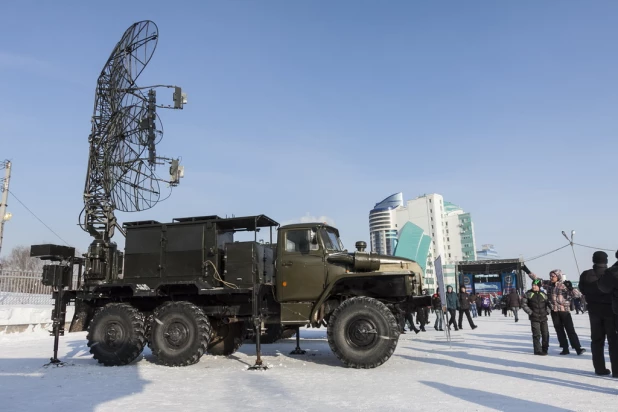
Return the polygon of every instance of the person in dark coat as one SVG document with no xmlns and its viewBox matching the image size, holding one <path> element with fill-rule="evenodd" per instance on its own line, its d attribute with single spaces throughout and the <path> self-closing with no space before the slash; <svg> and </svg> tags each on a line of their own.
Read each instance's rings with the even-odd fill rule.
<svg viewBox="0 0 618 412">
<path fill-rule="evenodd" d="M 579 355 L 583 354 L 586 350 L 582 347 L 576 332 L 574 326 L 570 311 L 571 302 L 573 298 L 581 295 L 572 285 L 570 281 L 563 282 L 562 270 L 557 269 L 550 271 L 550 281 L 541 280 L 543 287 L 547 290 L 547 294 L 552 308 L 551 314 L 552 320 L 560 345 L 563 349 L 561 355 L 569 355 L 569 342 Z M 534 280 L 539 279 L 537 275 L 527 270 L 528 276 Z"/>
<path fill-rule="evenodd" d="M 430 323 L 429 318 L 430 311 L 431 305 L 429 305 L 418 309 L 420 311 L 417 315 L 417 320 L 420 316 L 424 321 L 424 323 L 422 326 L 421 330 L 424 330 L 425 325 L 427 325 Z M 423 293 L 424 296 L 428 296 L 428 290 L 424 288 Z"/>
<path fill-rule="evenodd" d="M 507 317 L 508 312 L 509 308 L 509 303 L 507 297 L 508 296 L 502 296 L 500 299 L 499 304 L 501 309 L 504 316 Z"/>
<path fill-rule="evenodd" d="M 482 302 L 483 300 L 481 296 L 477 294 L 476 297 L 476 301 L 475 301 L 477 309 L 478 316 L 482 316 Z"/>
<path fill-rule="evenodd" d="M 459 309 L 459 301 L 457 295 L 453 290 L 452 286 L 447 286 L 446 298 L 447 306 L 447 310 L 449 315 L 449 319 L 447 325 L 450 330 L 450 325 L 452 324 L 456 332 L 459 330 L 455 318 L 456 314 L 456 310 Z"/>
<path fill-rule="evenodd" d="M 436 320 L 434 326 L 435 330 L 443 331 L 443 315 L 444 317 L 439 290 L 432 296 L 432 307 L 436 314 Z"/>
<path fill-rule="evenodd" d="M 598 284 L 600 291 L 612 294 L 612 307 L 614 315 L 616 316 L 618 322 L 618 261 L 612 266 L 613 267 L 608 268 L 604 276 L 603 276 L 598 280 Z M 617 251 L 615 255 L 618 260 L 618 251 Z M 618 323 L 617 328 L 618 330 Z M 589 307 L 589 301 L 588 304 Z"/>
<path fill-rule="evenodd" d="M 471 316 L 470 311 L 470 305 L 471 307 L 469 295 L 466 291 L 465 285 L 460 287 L 460 292 L 457 297 L 458 297 L 459 309 L 459 313 L 458 326 L 461 330 L 464 312 L 468 320 L 469 324 L 472 329 L 476 329 L 478 327 L 474 323 Z"/>
<path fill-rule="evenodd" d="M 514 288 L 507 296 L 508 305 L 513 313 L 515 320 L 515 322 L 518 322 L 518 311 L 520 307 L 520 298 Z"/>
<path fill-rule="evenodd" d="M 580 290 L 587 300 L 589 317 L 591 329 L 591 347 L 593 367 L 597 375 L 608 375 L 613 372 L 613 377 L 618 377 L 618 336 L 615 319 L 612 309 L 612 297 L 610 293 L 603 292 L 599 289 L 598 282 L 606 273 L 608 261 L 608 255 L 602 251 L 596 251 L 592 257 L 593 265 L 592 269 L 586 270 L 581 274 L 579 285 Z M 611 366 L 611 371 L 606 368 L 604 351 L 606 338 L 607 339 Z"/>
<path fill-rule="evenodd" d="M 482 299 L 482 304 L 481 302 L 482 308 L 483 312 L 484 310 L 485 316 L 491 316 L 491 301 L 489 297 L 488 296 L 484 296 Z"/>
<path fill-rule="evenodd" d="M 475 318 L 479 315 L 477 313 L 476 296 L 475 294 L 471 294 L 469 295 L 470 311 L 471 313 L 473 318 Z"/>
<path fill-rule="evenodd" d="M 540 291 L 541 279 L 537 279 L 532 282 L 532 288 L 524 294 L 522 301 L 522 308 L 529 316 L 533 338 L 533 342 L 534 354 L 544 356 L 548 354 L 549 343 L 548 316 L 551 312 L 551 304 L 546 294 Z"/>
</svg>

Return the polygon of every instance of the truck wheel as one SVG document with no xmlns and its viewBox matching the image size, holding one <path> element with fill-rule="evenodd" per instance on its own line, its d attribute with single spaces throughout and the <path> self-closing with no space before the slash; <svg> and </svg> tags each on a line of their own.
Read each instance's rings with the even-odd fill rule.
<svg viewBox="0 0 618 412">
<path fill-rule="evenodd" d="M 150 347 L 152 320 L 153 322 L 153 315 L 151 312 L 150 314 L 144 315 L 145 321 L 145 336 L 147 344 Z"/>
<path fill-rule="evenodd" d="M 296 329 L 284 329 L 281 335 L 281 339 L 289 339 L 295 336 L 296 332 Z"/>
<path fill-rule="evenodd" d="M 207 350 L 209 354 L 217 356 L 228 356 L 234 353 L 243 345 L 244 322 L 234 322 L 227 324 L 219 324 L 215 327 L 213 327 L 213 332 Z"/>
<path fill-rule="evenodd" d="M 165 303 L 156 309 L 153 315 L 153 320 L 151 324 L 150 345 L 151 350 L 161 364 L 168 366 L 186 366 L 197 363 L 205 352 L 210 339 L 211 327 L 209 320 L 202 310 L 190 302 L 179 301 Z"/>
<path fill-rule="evenodd" d="M 329 320 L 327 332 L 328 342 L 335 356 L 343 362 L 346 366 L 356 368 L 375 368 L 388 360 L 396 348 L 400 332 L 396 319 L 386 305 L 375 299 L 367 297 L 355 297 L 344 301 L 332 314 Z"/>
<path fill-rule="evenodd" d="M 89 326 L 87 339 L 90 352 L 97 361 L 106 366 L 116 366 L 127 365 L 136 359 L 142 352 L 146 342 L 144 317 L 137 309 L 126 303 L 111 303 L 97 310 Z"/>
</svg>

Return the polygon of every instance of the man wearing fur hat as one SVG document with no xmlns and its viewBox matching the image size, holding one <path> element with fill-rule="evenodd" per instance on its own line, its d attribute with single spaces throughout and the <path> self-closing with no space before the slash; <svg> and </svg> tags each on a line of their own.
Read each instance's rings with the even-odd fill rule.
<svg viewBox="0 0 618 412">
<path fill-rule="evenodd" d="M 618 377 L 618 335 L 616 331 L 615 319 L 612 310 L 612 298 L 611 293 L 602 292 L 599 287 L 598 282 L 604 276 L 607 269 L 608 259 L 608 255 L 602 251 L 597 251 L 592 255 L 593 268 L 583 272 L 580 277 L 579 288 L 583 295 L 586 296 L 591 329 L 591 347 L 593 366 L 597 375 L 608 375 L 612 372 L 606 368 L 604 350 L 606 337 L 608 343 L 611 366 L 615 377 Z"/>
<path fill-rule="evenodd" d="M 561 355 L 569 355 L 569 340 L 571 347 L 575 349 L 579 356 L 586 351 L 581 346 L 580 342 L 574 328 L 573 321 L 570 312 L 571 299 L 581 295 L 577 290 L 572 287 L 571 282 L 567 281 L 563 283 L 563 277 L 561 269 L 555 269 L 550 272 L 550 281 L 541 280 L 544 287 L 548 295 L 551 307 L 551 315 L 553 323 L 560 345 L 563 349 Z M 529 277 L 534 280 L 538 279 L 537 275 L 528 271 Z"/>
</svg>

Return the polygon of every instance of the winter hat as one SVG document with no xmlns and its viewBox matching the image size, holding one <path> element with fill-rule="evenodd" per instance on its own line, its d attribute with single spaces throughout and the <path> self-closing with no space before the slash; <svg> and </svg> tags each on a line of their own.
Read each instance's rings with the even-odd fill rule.
<svg viewBox="0 0 618 412">
<path fill-rule="evenodd" d="M 539 289 L 542 285 L 542 281 L 540 279 L 536 279 L 532 281 L 532 285 L 536 285 L 539 286 Z"/>
<path fill-rule="evenodd" d="M 605 252 L 601 251 L 597 251 L 593 253 L 592 259 L 593 263 L 598 264 L 607 264 L 608 262 L 608 256 Z"/>
<path fill-rule="evenodd" d="M 555 269 L 550 272 L 550 277 L 551 279 L 551 275 L 554 274 L 557 276 L 557 280 L 558 282 L 562 281 L 562 271 L 559 269 Z"/>
<path fill-rule="evenodd" d="M 451 285 L 447 285 L 447 290 L 450 289 L 452 290 L 453 289 Z"/>
</svg>

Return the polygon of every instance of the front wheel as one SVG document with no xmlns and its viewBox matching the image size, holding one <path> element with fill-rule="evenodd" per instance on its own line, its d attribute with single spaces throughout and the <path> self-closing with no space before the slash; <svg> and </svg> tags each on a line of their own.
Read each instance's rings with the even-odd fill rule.
<svg viewBox="0 0 618 412">
<path fill-rule="evenodd" d="M 329 320 L 327 332 L 328 342 L 335 356 L 343 362 L 346 366 L 356 368 L 374 368 L 381 365 L 389 359 L 396 348 L 400 332 L 396 318 L 385 304 L 375 299 L 367 297 L 355 297 L 344 301 L 332 314 Z"/>
</svg>

